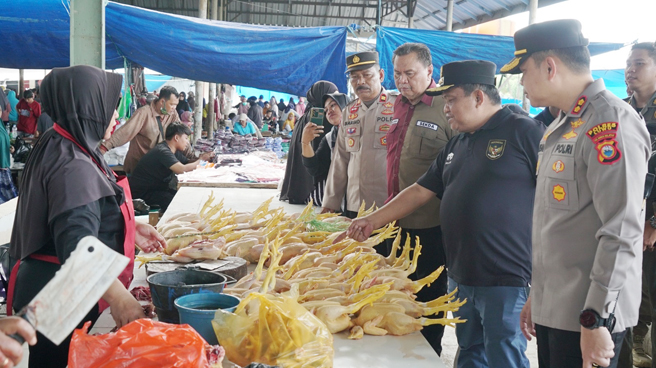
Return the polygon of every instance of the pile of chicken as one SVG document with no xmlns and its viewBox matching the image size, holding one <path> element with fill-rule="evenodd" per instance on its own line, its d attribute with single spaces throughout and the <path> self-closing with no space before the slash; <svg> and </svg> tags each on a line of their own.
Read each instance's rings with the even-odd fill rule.
<svg viewBox="0 0 656 368">
<path fill-rule="evenodd" d="M 224 292 L 243 298 L 262 288 L 264 266 L 272 266 L 273 255 L 280 255 L 274 270 L 276 276 L 265 288 L 267 293 L 276 294 L 298 288 L 298 302 L 324 322 L 333 334 L 350 329 L 350 338 L 359 339 L 365 333 L 373 335 L 406 335 L 432 324 L 451 325 L 465 321 L 458 318 L 423 318 L 443 312 L 456 311 L 467 301 L 454 300 L 456 291 L 429 302 L 417 302 L 415 293 L 435 281 L 444 269 L 439 269 L 421 280 L 413 281 L 407 277 L 416 271 L 418 257 L 421 253 L 421 245 L 417 237 L 413 250 L 411 237 L 406 237 L 403 247 L 399 229 L 392 223 L 377 231 L 364 243 L 348 238 L 333 244 L 339 233 L 327 231 L 314 231 L 318 225 L 344 224 L 351 220 L 335 214 L 315 214 L 311 203 L 299 214 L 287 215 L 282 208 L 270 209 L 272 197 L 253 212 L 239 213 L 223 208 L 223 200 L 215 205 L 211 195 L 198 214 L 178 214 L 157 228 L 167 240 L 166 255 L 141 257 L 141 261 L 146 262 L 158 258 L 179 261 L 210 258 L 198 258 L 207 248 L 200 250 L 193 247 L 212 243 L 212 257 L 218 252 L 218 258 L 237 256 L 257 265 L 256 270 L 240 280 L 231 288 L 226 288 Z M 395 238 L 390 256 L 386 258 L 375 252 L 374 246 L 389 238 Z M 364 203 L 358 213 L 358 217 L 368 214 L 374 209 L 365 210 Z"/>
<path fill-rule="evenodd" d="M 142 264 L 158 260 L 165 260 L 183 263 L 188 263 L 198 260 L 213 260 L 222 259 L 230 255 L 234 255 L 233 251 L 228 252 L 231 244 L 227 244 L 227 239 L 232 240 L 241 238 L 240 234 L 246 229 L 258 229 L 262 227 L 277 214 L 282 210 L 268 211 L 272 199 L 265 202 L 253 213 L 238 213 L 234 211 L 223 209 L 223 201 L 213 206 L 214 199 L 213 194 L 206 202 L 199 213 L 181 213 L 173 216 L 165 223 L 157 225 L 157 230 L 167 239 L 167 247 L 160 253 L 143 254 L 136 257 Z M 255 234 L 243 240 L 251 240 Z M 258 241 L 263 237 L 257 237 Z"/>
<path fill-rule="evenodd" d="M 247 244 L 245 239 L 235 244 L 244 244 L 239 250 L 251 257 L 260 253 L 258 264 L 254 272 L 239 280 L 233 287 L 225 289 L 225 293 L 244 298 L 253 292 L 262 292 L 262 275 L 264 266 L 269 264 L 273 255 L 278 255 L 275 266 L 279 268 L 274 279 L 267 286 L 264 291 L 273 294 L 286 292 L 292 289 L 298 289 L 298 302 L 324 322 L 332 334 L 350 329 L 349 339 L 360 339 L 364 333 L 372 335 L 404 335 L 421 330 L 423 326 L 435 324 L 449 325 L 464 322 L 458 318 L 423 318 L 443 312 L 456 311 L 467 301 L 454 300 L 456 291 L 432 301 L 423 303 L 416 301 L 416 292 L 435 281 L 444 269 L 440 268 L 425 278 L 415 281 L 408 278 L 416 269 L 422 246 L 417 237 L 413 251 L 411 245 L 412 239 L 407 237 L 402 248 L 400 232 L 392 223 L 388 225 L 364 242 L 346 239 L 333 244 L 338 234 L 299 233 L 299 223 L 289 229 L 289 225 L 273 239 L 264 235 L 264 244 L 258 243 Z M 372 248 L 386 239 L 395 237 L 391 255 L 385 258 Z M 307 214 L 308 208 L 297 217 L 302 220 Z M 397 258 L 397 252 L 401 247 L 401 254 Z M 368 213 L 361 208 L 360 214 Z"/>
</svg>

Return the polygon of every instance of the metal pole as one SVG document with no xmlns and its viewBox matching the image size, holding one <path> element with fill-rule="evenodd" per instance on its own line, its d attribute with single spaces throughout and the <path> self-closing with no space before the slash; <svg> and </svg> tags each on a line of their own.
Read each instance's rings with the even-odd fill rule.
<svg viewBox="0 0 656 368">
<path fill-rule="evenodd" d="M 452 31 L 453 15 L 453 9 L 454 1 L 452 0 L 448 0 L 447 5 L 447 19 L 446 30 L 448 31 Z"/>
<path fill-rule="evenodd" d="M 382 0 L 378 0 L 377 15 L 377 25 L 382 25 Z"/>
<path fill-rule="evenodd" d="M 194 111 L 194 119 L 195 125 L 193 143 L 195 143 L 201 137 L 203 128 L 202 119 L 203 113 L 202 115 L 204 92 L 204 83 L 201 81 L 196 81 L 195 86 L 196 101 L 196 105 Z M 207 19 L 208 0 L 199 0 L 199 18 L 203 19 Z"/>
<path fill-rule="evenodd" d="M 208 125 L 207 130 L 209 140 L 213 137 L 214 130 L 214 126 L 216 123 L 216 114 L 219 114 L 214 108 L 214 104 L 216 87 L 216 83 L 209 83 L 209 96 L 208 100 L 210 105 L 208 109 Z M 211 0 L 211 20 L 217 20 L 218 14 L 218 0 Z"/>
<path fill-rule="evenodd" d="M 529 25 L 535 23 L 536 17 L 537 16 L 538 0 L 530 0 L 529 5 Z M 530 102 L 526 96 L 525 92 L 524 94 L 524 89 L 522 89 L 522 99 L 523 101 L 522 106 L 525 111 L 530 111 Z"/>
<path fill-rule="evenodd" d="M 20 100 L 22 97 L 24 90 L 25 90 L 24 85 L 24 69 L 19 69 L 19 77 L 18 90 L 18 94 L 17 98 Z"/>
</svg>

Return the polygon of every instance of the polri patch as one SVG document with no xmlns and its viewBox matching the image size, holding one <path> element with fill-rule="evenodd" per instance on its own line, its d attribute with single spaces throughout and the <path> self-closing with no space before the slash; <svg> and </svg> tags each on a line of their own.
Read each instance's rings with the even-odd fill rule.
<svg viewBox="0 0 656 368">
<path fill-rule="evenodd" d="M 553 171 L 557 173 L 559 173 L 563 171 L 565 167 L 565 165 L 562 160 L 557 160 L 559 161 L 554 162 L 552 166 Z"/>
<path fill-rule="evenodd" d="M 388 124 L 382 124 L 384 125 L 379 126 L 378 131 L 381 132 L 385 132 L 389 131 L 390 127 L 390 125 Z"/>
<path fill-rule="evenodd" d="M 357 130 L 356 128 L 347 128 L 347 134 L 352 135 L 350 134 L 355 134 Z"/>
<path fill-rule="evenodd" d="M 487 147 L 486 156 L 491 160 L 495 160 L 499 158 L 503 155 L 505 148 L 506 144 L 506 140 L 490 140 Z"/>
<path fill-rule="evenodd" d="M 439 127 L 437 124 L 429 122 L 419 120 L 416 122 L 416 126 L 417 126 L 430 129 L 436 131 L 438 131 Z"/>
<path fill-rule="evenodd" d="M 355 139 L 353 138 L 348 138 L 347 141 L 347 143 L 349 147 L 353 147 L 355 144 Z"/>
<path fill-rule="evenodd" d="M 566 196 L 565 188 L 559 184 L 553 186 L 552 193 L 553 197 L 556 201 L 560 202 L 564 200 Z"/>
<path fill-rule="evenodd" d="M 618 161 L 622 155 L 620 150 L 617 146 L 616 136 L 619 128 L 619 122 L 607 122 L 596 125 L 587 131 L 587 135 L 593 142 L 598 153 L 597 157 L 599 162 L 604 165 L 610 165 Z"/>
<path fill-rule="evenodd" d="M 382 146 L 386 146 L 387 145 L 386 136 L 385 136 L 381 138 L 380 139 L 380 143 Z"/>
<path fill-rule="evenodd" d="M 349 115 L 348 119 L 351 120 L 355 120 L 358 116 L 358 114 L 354 113 L 353 113 Z"/>
<path fill-rule="evenodd" d="M 574 145 L 573 143 L 557 143 L 552 152 L 554 154 L 570 156 L 573 155 Z"/>
</svg>

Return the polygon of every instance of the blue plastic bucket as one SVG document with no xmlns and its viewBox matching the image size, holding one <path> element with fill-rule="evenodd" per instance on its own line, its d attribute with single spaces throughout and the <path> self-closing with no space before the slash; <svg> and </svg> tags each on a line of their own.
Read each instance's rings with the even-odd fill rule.
<svg viewBox="0 0 656 368">
<path fill-rule="evenodd" d="M 185 269 L 181 270 L 168 271 L 154 274 L 147 277 L 147 281 L 151 291 L 152 299 L 159 321 L 170 323 L 179 323 L 179 316 L 174 305 L 174 300 L 185 295 L 204 293 L 221 293 L 228 280 L 225 275 L 205 271 Z"/>
<path fill-rule="evenodd" d="M 240 301 L 240 299 L 234 296 L 218 293 L 204 293 L 202 294 L 192 294 L 179 297 L 174 302 L 179 314 L 180 324 L 188 324 L 194 328 L 209 344 L 214 345 L 219 344 L 211 322 L 213 320 L 216 310 L 221 309 L 233 313 Z"/>
</svg>

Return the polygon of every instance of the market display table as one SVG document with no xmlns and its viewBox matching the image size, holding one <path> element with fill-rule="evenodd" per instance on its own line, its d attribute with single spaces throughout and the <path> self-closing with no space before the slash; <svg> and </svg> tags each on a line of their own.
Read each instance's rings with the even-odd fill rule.
<svg viewBox="0 0 656 368">
<path fill-rule="evenodd" d="M 218 154 L 216 164 L 205 164 L 192 171 L 177 175 L 178 183 L 178 189 L 182 187 L 238 188 L 256 188 L 275 189 L 284 176 L 285 165 L 276 154 L 270 151 L 255 151 L 250 153 L 236 154 Z"/>
<path fill-rule="evenodd" d="M 447 368 L 419 331 L 405 336 L 372 336 L 366 335 L 360 340 L 347 340 L 348 332 L 344 332 L 334 335 L 334 367 L 338 368 L 379 367 Z M 210 194 L 214 194 L 216 203 L 223 199 L 225 208 L 241 211 L 253 211 L 263 202 L 270 198 L 275 197 L 269 208 L 283 207 L 287 213 L 294 213 L 299 212 L 306 206 L 302 205 L 292 205 L 278 200 L 278 191 L 269 189 L 253 189 L 233 188 L 219 189 L 182 187 L 178 192 L 160 221 L 165 223 L 168 218 L 176 214 L 184 212 L 198 213 Z M 139 276 L 135 273 L 135 282 L 139 282 Z"/>
</svg>

